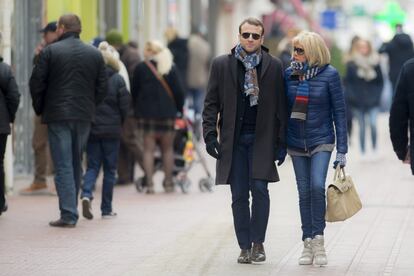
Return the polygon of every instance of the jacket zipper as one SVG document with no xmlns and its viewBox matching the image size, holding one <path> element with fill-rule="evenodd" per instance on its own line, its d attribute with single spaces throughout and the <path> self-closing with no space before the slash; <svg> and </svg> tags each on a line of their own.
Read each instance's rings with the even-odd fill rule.
<svg viewBox="0 0 414 276">
<path fill-rule="evenodd" d="M 306 136 L 305 127 L 305 122 L 302 122 L 303 137 L 304 147 L 306 152 L 307 152 L 306 139 L 305 134 Z"/>
</svg>

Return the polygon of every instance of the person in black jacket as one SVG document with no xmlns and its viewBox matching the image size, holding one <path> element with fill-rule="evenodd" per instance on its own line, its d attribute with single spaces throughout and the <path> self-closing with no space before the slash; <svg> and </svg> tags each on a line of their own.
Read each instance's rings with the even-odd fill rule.
<svg viewBox="0 0 414 276">
<path fill-rule="evenodd" d="M 367 115 L 369 118 L 369 123 L 371 131 L 371 137 L 373 149 L 375 151 L 377 147 L 377 117 L 379 110 L 380 103 L 383 86 L 383 79 L 381 69 L 379 64 L 380 60 L 378 55 L 372 48 L 371 43 L 367 40 L 361 38 L 357 40 L 354 51 L 353 51 L 347 64 L 347 69 L 344 81 L 346 88 L 346 93 L 347 101 L 352 109 L 354 116 L 357 117 L 359 124 L 359 135 L 361 152 L 364 154 L 366 150 L 365 143 L 365 134 L 366 126 L 365 122 Z"/>
<path fill-rule="evenodd" d="M 267 48 L 262 46 L 264 39 L 264 27 L 262 22 L 255 18 L 246 18 L 239 26 L 239 43 L 228 54 L 217 57 L 212 62 L 203 113 L 203 132 L 207 153 L 217 160 L 216 171 L 216 184 L 230 184 L 232 199 L 232 207 L 235 232 L 241 252 L 237 260 L 240 263 L 263 262 L 266 258 L 264 245 L 270 207 L 270 201 L 267 183 L 280 181 L 275 163 L 275 159 L 279 160 L 278 165 L 282 164 L 286 154 L 279 154 L 286 147 L 285 140 L 287 117 L 287 105 L 284 87 L 282 65 L 280 60 L 270 55 Z"/>
<path fill-rule="evenodd" d="M 159 42 L 155 41 L 148 41 L 145 46 L 144 53 L 146 61 L 137 65 L 134 74 L 132 89 L 133 104 L 136 117 L 138 121 L 138 128 L 143 131 L 144 139 L 144 155 L 143 162 L 148 195 L 154 193 L 153 175 L 154 173 L 154 153 L 156 145 L 156 141 L 159 140 L 161 148 L 165 177 L 163 185 L 166 192 L 170 192 L 174 191 L 173 181 L 172 177 L 174 161 L 173 145 L 175 133 L 174 130 L 174 122 L 177 112 L 182 112 L 184 101 L 184 89 L 176 67 L 173 64 L 173 58 L 171 52 Z M 163 78 L 164 84 L 159 80 Z"/>
<path fill-rule="evenodd" d="M 74 227 L 78 219 L 77 201 L 82 176 L 81 157 L 88 138 L 91 123 L 94 119 L 95 107 L 106 97 L 106 74 L 104 61 L 100 52 L 92 46 L 84 44 L 79 38 L 81 30 L 81 23 L 79 17 L 73 14 L 67 14 L 59 18 L 57 29 L 59 40 L 41 51 L 38 62 L 34 67 L 30 81 L 30 90 L 34 109 L 37 115 L 42 115 L 42 122 L 48 125 L 48 134 L 50 147 L 55 170 L 55 183 L 59 199 L 60 219 L 49 222 L 50 226 L 59 227 Z"/>
<path fill-rule="evenodd" d="M 7 136 L 11 133 L 11 129 L 10 125 L 14 122 L 16 113 L 19 105 L 20 96 L 16 82 L 11 70 L 10 66 L 4 63 L 2 57 L 0 57 L 0 215 L 7 210 L 7 204 L 5 198 L 5 183 L 4 160 L 6 146 L 7 140 Z"/>
<path fill-rule="evenodd" d="M 168 48 L 171 52 L 173 56 L 173 61 L 177 68 L 179 72 L 179 77 L 181 78 L 186 89 L 188 88 L 187 85 L 186 78 L 188 71 L 189 60 L 189 56 L 188 39 L 179 37 L 177 29 L 173 28 L 174 27 L 170 27 L 165 30 L 165 36 L 168 43 Z"/>
<path fill-rule="evenodd" d="M 91 206 L 91 202 L 93 198 L 93 192 L 95 185 L 101 166 L 103 166 L 103 179 L 101 209 L 102 218 L 111 218 L 117 215 L 112 209 L 112 205 L 113 189 L 116 179 L 117 160 L 119 151 L 122 124 L 127 116 L 130 96 L 123 79 L 118 73 L 120 68 L 120 64 L 119 55 L 116 50 L 106 42 L 101 42 L 99 48 L 104 58 L 106 65 L 106 70 L 108 78 L 107 95 L 102 103 L 96 108 L 95 121 L 92 125 L 87 146 L 87 170 L 84 176 L 84 181 L 81 194 L 83 211 L 83 216 L 88 219 L 92 219 L 93 217 Z"/>
<path fill-rule="evenodd" d="M 397 32 L 391 41 L 383 44 L 379 50 L 379 53 L 384 53 L 388 55 L 389 59 L 389 77 L 392 85 L 393 91 L 393 95 L 395 94 L 396 84 L 399 74 L 403 64 L 409 59 L 414 57 L 414 53 L 413 42 L 410 36 L 402 31 L 402 24 L 397 24 L 396 27 Z"/>
<path fill-rule="evenodd" d="M 389 121 L 390 133 L 393 148 L 399 160 L 403 161 L 410 164 L 412 173 L 414 176 L 414 146 L 409 146 L 414 144 L 414 84 L 413 80 L 414 76 L 414 58 L 407 61 L 402 67 L 396 86 L 396 91 L 391 108 Z"/>
</svg>

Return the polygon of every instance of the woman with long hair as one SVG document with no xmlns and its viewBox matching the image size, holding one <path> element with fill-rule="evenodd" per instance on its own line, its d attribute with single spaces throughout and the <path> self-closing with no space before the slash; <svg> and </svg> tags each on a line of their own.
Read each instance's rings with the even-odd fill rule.
<svg viewBox="0 0 414 276">
<path fill-rule="evenodd" d="M 184 101 L 184 90 L 181 77 L 173 63 L 173 57 L 169 49 L 157 41 L 150 41 L 145 44 L 144 53 L 145 61 L 137 65 L 134 73 L 132 89 L 132 94 L 135 116 L 137 118 L 138 128 L 143 132 L 144 142 L 143 167 L 146 179 L 147 194 L 154 194 L 154 188 L 153 178 L 154 170 L 154 153 L 156 148 L 157 142 L 159 142 L 162 154 L 163 169 L 165 174 L 163 185 L 166 192 L 174 192 L 173 177 L 174 156 L 173 149 L 173 145 L 175 133 L 174 128 L 174 122 L 178 112 L 182 112 Z"/>
</svg>

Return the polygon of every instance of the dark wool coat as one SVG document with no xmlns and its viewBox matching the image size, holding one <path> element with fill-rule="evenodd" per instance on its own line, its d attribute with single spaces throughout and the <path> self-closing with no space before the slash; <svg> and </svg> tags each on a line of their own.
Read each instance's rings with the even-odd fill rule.
<svg viewBox="0 0 414 276">
<path fill-rule="evenodd" d="M 185 92 L 183 84 L 175 65 L 173 65 L 170 71 L 166 74 L 163 77 L 169 86 L 175 99 L 172 99 L 161 83 L 144 62 L 140 62 L 135 68 L 131 92 L 133 101 L 133 105 L 136 118 L 155 119 L 173 119 L 177 116 L 177 111 L 182 113 L 183 109 Z M 151 61 L 156 66 L 158 65 L 153 61 Z"/>
<path fill-rule="evenodd" d="M 10 127 L 10 123 L 14 123 L 15 115 L 17 111 L 20 99 L 20 94 L 14 77 L 11 70 L 10 66 L 4 63 L 2 58 L 0 56 L 0 134 L 9 134 L 11 130 Z"/>
<path fill-rule="evenodd" d="M 273 182 L 280 181 L 274 161 L 277 153 L 275 149 L 284 143 L 285 129 L 287 120 L 286 101 L 283 79 L 283 72 L 281 62 L 267 53 L 267 49 L 263 46 L 263 55 L 259 80 L 259 101 L 256 121 L 255 138 L 253 156 L 252 178 Z M 215 58 L 212 63 L 203 113 L 203 134 L 206 141 L 212 136 L 219 138 L 221 156 L 216 165 L 216 184 L 227 184 L 230 173 L 236 132 L 237 108 L 237 93 L 243 93 L 238 84 L 238 61 L 233 53 Z"/>
<path fill-rule="evenodd" d="M 391 108 L 389 122 L 391 139 L 394 150 L 400 160 L 404 160 L 407 153 L 407 147 L 410 143 L 411 169 L 414 176 L 414 84 L 413 80 L 414 76 L 414 59 L 409 59 L 403 66 L 397 83 L 395 96 Z M 410 136 L 410 142 L 408 142 L 408 136 Z"/>
<path fill-rule="evenodd" d="M 347 63 L 347 71 L 346 75 L 344 79 L 344 83 L 346 88 L 346 94 L 345 94 L 347 102 L 352 106 L 350 107 L 366 110 L 376 107 L 379 107 L 380 103 L 383 86 L 383 79 L 381 70 L 379 64 L 374 67 L 377 75 L 375 79 L 368 81 L 358 76 L 357 72 L 358 68 L 354 61 Z"/>
<path fill-rule="evenodd" d="M 100 52 L 95 48 L 82 42 L 76 33 L 69 32 L 62 35 L 58 41 L 48 46 L 41 51 L 38 61 L 33 70 L 30 80 L 30 91 L 32 98 L 32 103 L 34 110 L 37 115 L 42 115 L 42 123 L 48 123 L 66 121 L 70 120 L 91 122 L 94 120 L 95 108 L 106 96 L 106 81 L 107 79 L 104 60 Z"/>
</svg>

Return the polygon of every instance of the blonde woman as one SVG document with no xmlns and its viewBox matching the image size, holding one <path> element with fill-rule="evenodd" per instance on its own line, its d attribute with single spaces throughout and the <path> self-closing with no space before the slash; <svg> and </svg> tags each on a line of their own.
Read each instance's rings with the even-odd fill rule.
<svg viewBox="0 0 414 276">
<path fill-rule="evenodd" d="M 153 178 L 154 170 L 154 154 L 157 142 L 159 142 L 162 154 L 162 159 L 165 176 L 163 184 L 166 192 L 171 192 L 174 190 L 173 181 L 173 169 L 174 161 L 173 157 L 174 127 L 174 120 L 178 112 L 182 112 L 184 100 L 184 91 L 181 78 L 173 62 L 173 58 L 171 52 L 163 45 L 157 41 L 150 41 L 145 44 L 144 53 L 145 61 L 138 64 L 135 70 L 133 79 L 132 90 L 133 105 L 138 124 L 138 128 L 143 132 L 144 138 L 144 146 L 143 167 L 146 178 L 147 194 L 154 194 L 154 188 Z"/>
<path fill-rule="evenodd" d="M 347 137 L 345 103 L 338 71 L 330 65 L 330 53 L 321 36 L 315 33 L 304 31 L 292 39 L 293 48 L 291 65 L 286 71 L 287 92 L 288 100 L 289 118 L 287 136 L 287 152 L 291 156 L 295 173 L 299 196 L 299 203 L 302 227 L 304 247 L 302 254 L 299 259 L 299 265 L 309 265 L 313 263 L 317 265 L 324 265 L 328 263 L 324 245 L 325 213 L 326 209 L 325 188 L 325 182 L 331 154 L 335 147 L 335 142 L 337 152 L 334 167 L 338 165 L 345 166 L 347 149 Z"/>
<path fill-rule="evenodd" d="M 372 47 L 370 41 L 363 39 L 359 39 L 355 44 L 355 49 L 352 53 L 347 64 L 345 80 L 347 98 L 350 106 L 359 123 L 359 136 L 361 153 L 365 155 L 366 149 L 365 142 L 366 120 L 368 116 L 371 133 L 372 148 L 376 153 L 377 143 L 377 117 L 379 110 L 381 97 L 383 86 L 383 79 L 380 64 L 380 57 Z"/>
</svg>

